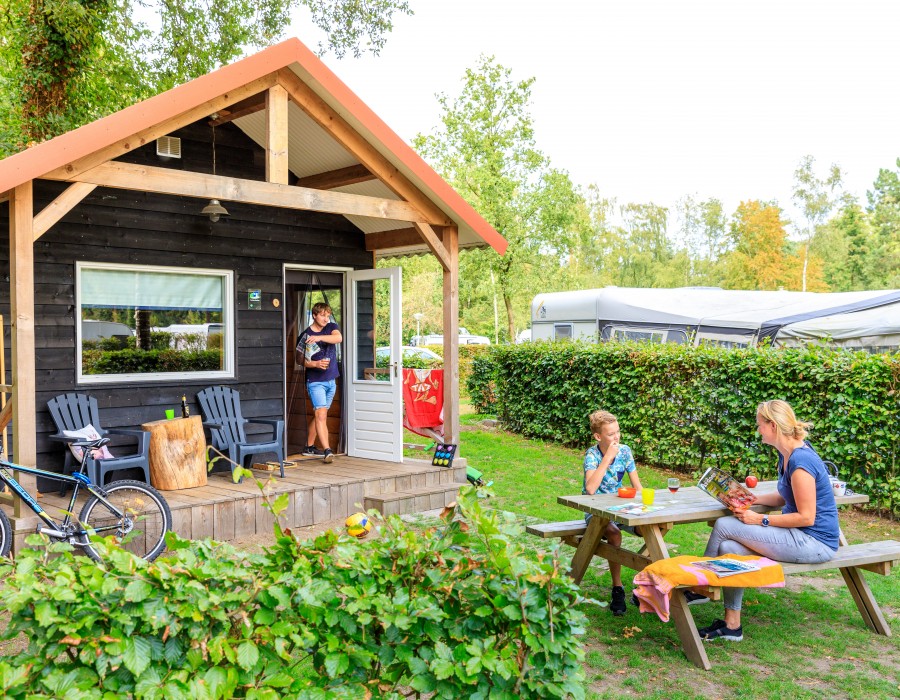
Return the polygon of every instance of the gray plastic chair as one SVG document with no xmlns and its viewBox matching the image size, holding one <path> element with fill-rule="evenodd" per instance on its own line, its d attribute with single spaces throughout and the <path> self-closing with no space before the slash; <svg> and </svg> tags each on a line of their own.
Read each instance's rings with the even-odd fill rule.
<svg viewBox="0 0 900 700">
<path fill-rule="evenodd" d="M 204 389 L 196 395 L 204 417 L 203 425 L 210 429 L 212 446 L 229 457 L 232 474 L 237 464 L 243 467 L 247 457 L 267 453 L 276 453 L 280 466 L 280 475 L 284 478 L 284 449 L 283 444 L 284 420 L 260 419 L 249 420 L 242 417 L 239 392 L 225 386 L 216 386 Z M 273 432 L 273 439 L 266 442 L 248 442 L 244 427 L 247 423 L 269 425 Z"/>
<path fill-rule="evenodd" d="M 144 430 L 116 428 L 106 430 L 101 427 L 98 405 L 95 398 L 82 394 L 69 393 L 55 397 L 47 403 L 58 433 L 49 436 L 51 439 L 69 444 L 76 439 L 61 434 L 65 431 L 80 430 L 90 423 L 102 438 L 112 435 L 129 435 L 137 440 L 136 452 L 107 459 L 95 459 L 91 456 L 88 457 L 87 468 L 88 476 L 93 483 L 102 486 L 107 474 L 113 471 L 135 468 L 143 470 L 144 482 L 150 483 L 148 456 L 150 444 L 150 434 Z M 68 446 L 65 451 L 64 474 L 69 474 L 78 470 L 80 466 Z M 68 486 L 63 483 L 59 494 L 64 494 Z M 113 446 L 113 450 L 121 449 Z"/>
</svg>

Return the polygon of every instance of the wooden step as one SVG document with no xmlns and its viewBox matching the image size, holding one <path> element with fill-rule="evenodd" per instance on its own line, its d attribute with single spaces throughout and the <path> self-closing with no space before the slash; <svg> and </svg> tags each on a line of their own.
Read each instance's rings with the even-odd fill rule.
<svg viewBox="0 0 900 700">
<path fill-rule="evenodd" d="M 455 501 L 462 483 L 452 482 L 387 493 L 369 495 L 365 497 L 364 505 L 367 510 L 373 508 L 385 515 L 398 515 L 421 512 L 433 509 L 441 508 Z"/>
</svg>

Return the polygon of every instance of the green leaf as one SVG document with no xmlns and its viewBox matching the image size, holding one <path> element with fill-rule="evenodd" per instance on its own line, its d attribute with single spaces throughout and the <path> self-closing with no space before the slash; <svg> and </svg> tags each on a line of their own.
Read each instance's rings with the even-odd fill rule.
<svg viewBox="0 0 900 700">
<path fill-rule="evenodd" d="M 150 596 L 153 591 L 151 584 L 146 581 L 141 579 L 137 579 L 129 583 L 126 587 L 124 593 L 125 600 L 132 602 L 141 602 Z"/>
<path fill-rule="evenodd" d="M 237 662 L 240 667 L 249 672 L 255 666 L 259 659 L 259 651 L 255 643 L 250 640 L 244 640 L 237 648 Z"/>
<path fill-rule="evenodd" d="M 332 652 L 327 655 L 325 659 L 325 668 L 327 673 L 330 678 L 339 678 L 349 669 L 350 660 L 348 655 L 340 652 Z"/>
<path fill-rule="evenodd" d="M 122 656 L 125 667 L 136 677 L 140 676 L 150 663 L 151 644 L 147 639 L 141 636 L 133 636 L 128 638 L 124 642 L 124 647 Z"/>
</svg>

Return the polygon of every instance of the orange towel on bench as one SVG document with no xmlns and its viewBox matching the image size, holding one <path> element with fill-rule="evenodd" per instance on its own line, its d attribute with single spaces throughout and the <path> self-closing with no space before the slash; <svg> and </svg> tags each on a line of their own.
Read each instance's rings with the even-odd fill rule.
<svg viewBox="0 0 900 700">
<path fill-rule="evenodd" d="M 672 591 L 679 586 L 695 587 L 700 586 L 716 587 L 720 586 L 741 587 L 784 587 L 784 573 L 780 564 L 767 558 L 759 556 L 731 554 L 719 557 L 700 557 L 686 555 L 660 560 L 649 565 L 634 577 L 635 594 L 640 601 L 640 612 L 656 612 L 662 621 L 667 622 L 669 618 L 669 610 Z M 760 570 L 720 578 L 711 572 L 691 566 L 693 562 L 727 558 L 753 562 L 761 566 Z"/>
</svg>

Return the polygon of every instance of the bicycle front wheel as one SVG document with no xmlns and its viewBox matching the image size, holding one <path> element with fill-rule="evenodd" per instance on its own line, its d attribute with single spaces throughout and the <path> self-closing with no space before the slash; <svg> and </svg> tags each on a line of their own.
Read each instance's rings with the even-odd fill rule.
<svg viewBox="0 0 900 700">
<path fill-rule="evenodd" d="M 85 504 L 79 516 L 82 526 L 102 537 L 114 536 L 118 545 L 149 562 L 156 558 L 165 550 L 165 533 L 172 529 L 172 517 L 168 504 L 158 491 L 146 483 L 130 480 L 115 481 L 104 488 L 107 502 L 123 515 L 120 516 L 101 499 L 93 495 Z M 101 555 L 91 546 L 89 538 L 85 543 L 84 552 L 96 561 L 101 561 Z"/>
<path fill-rule="evenodd" d="M 12 529 L 11 524 L 5 512 L 0 508 L 0 557 L 6 557 L 10 552 L 12 540 Z"/>
</svg>

